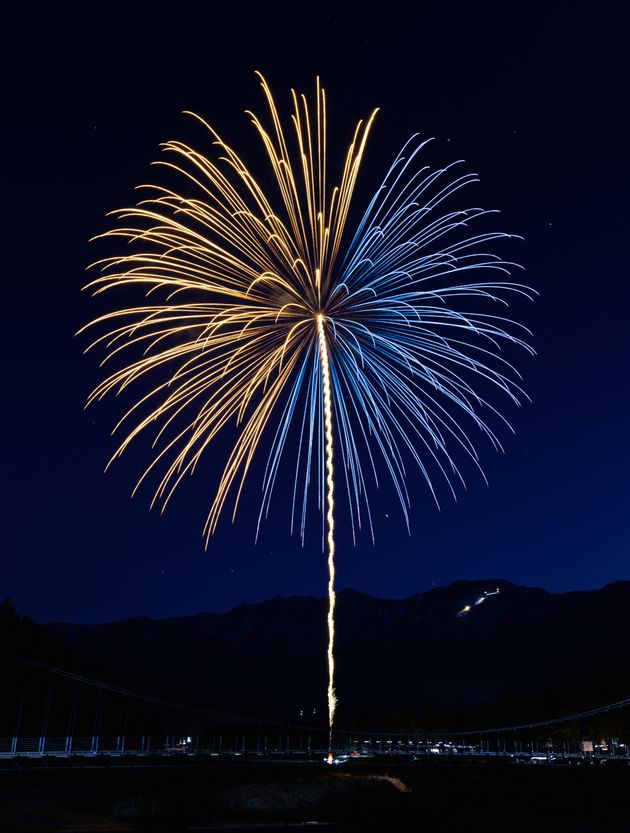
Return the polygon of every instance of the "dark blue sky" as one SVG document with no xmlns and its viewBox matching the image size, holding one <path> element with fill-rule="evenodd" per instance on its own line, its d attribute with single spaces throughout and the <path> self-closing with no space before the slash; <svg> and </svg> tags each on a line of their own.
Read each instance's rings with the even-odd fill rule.
<svg viewBox="0 0 630 833">
<path fill-rule="evenodd" d="M 254 139 L 243 109 L 263 109 L 253 69 L 264 70 L 279 100 L 291 86 L 310 90 L 318 72 L 330 93 L 332 130 L 343 140 L 356 119 L 377 105 L 381 108 L 363 174 L 374 186 L 402 140 L 415 131 L 438 137 L 430 158 L 436 163 L 462 157 L 483 177 L 473 202 L 502 209 L 502 227 L 526 236 L 516 253 L 541 299 L 519 312 L 535 333 L 536 358 L 516 357 L 533 404 L 508 413 L 517 435 L 502 434 L 507 454 L 479 445 L 490 487 L 472 473 L 456 504 L 443 492 L 442 511 L 437 512 L 418 474 L 411 474 L 412 529 L 410 538 L 389 494 L 373 495 L 377 546 L 366 536 L 353 548 L 339 516 L 338 588 L 350 586 L 375 595 L 402 596 L 459 578 L 493 576 L 556 590 L 594 587 L 630 576 L 628 382 L 629 81 L 625 28 L 612 3 L 487 4 L 418 4 L 415 13 L 394 0 L 376 17 L 351 4 L 239 4 L 236 11 L 208 3 L 163 9 L 136 3 L 30 4 L 5 22 L 4 228 L 3 421 L 5 488 L 0 592 L 38 620 L 98 621 L 140 614 L 156 616 L 229 608 L 239 602 L 292 593 L 324 594 L 326 573 L 316 528 L 307 548 L 289 534 L 287 494 L 277 493 L 273 516 L 253 546 L 258 483 L 247 492 L 236 528 L 224 523 L 206 554 L 200 532 L 212 489 L 213 458 L 204 475 L 186 483 L 166 516 L 147 512 L 148 492 L 131 501 L 130 489 L 146 458 L 139 447 L 105 476 L 102 468 L 113 448 L 109 433 L 118 410 L 110 404 L 83 412 L 83 401 L 100 374 L 73 334 L 95 311 L 81 290 L 85 267 L 97 254 L 86 240 L 106 228 L 105 213 L 132 200 L 132 186 L 146 180 L 160 140 L 194 137 L 181 109 L 204 113 L 238 149 Z"/>
</svg>

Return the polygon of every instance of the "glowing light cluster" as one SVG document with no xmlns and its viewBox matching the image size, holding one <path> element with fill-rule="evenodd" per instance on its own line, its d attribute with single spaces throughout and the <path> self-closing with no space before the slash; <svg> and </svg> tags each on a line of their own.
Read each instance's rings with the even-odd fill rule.
<svg viewBox="0 0 630 833">
<path fill-rule="evenodd" d="M 482 595 L 477 598 L 472 605 L 467 603 L 456 615 L 459 619 L 464 616 L 473 610 L 473 607 L 477 607 L 484 603 L 488 598 L 494 596 L 499 595 L 500 591 L 500 588 L 497 588 L 493 591 L 484 591 Z"/>
</svg>

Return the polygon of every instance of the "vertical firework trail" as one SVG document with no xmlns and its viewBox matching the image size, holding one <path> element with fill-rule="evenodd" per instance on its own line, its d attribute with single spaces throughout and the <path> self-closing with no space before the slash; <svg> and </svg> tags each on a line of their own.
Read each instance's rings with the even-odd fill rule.
<svg viewBox="0 0 630 833">
<path fill-rule="evenodd" d="M 332 749 L 332 730 L 335 710 L 337 701 L 334 686 L 334 638 L 335 634 L 334 619 L 335 603 L 336 599 L 334 587 L 335 576 L 334 509 L 334 479 L 332 413 L 330 374 L 328 351 L 324 326 L 324 317 L 323 313 L 317 313 L 317 324 L 322 377 L 325 430 L 326 477 L 327 483 L 328 570 L 329 574 L 328 587 L 329 606 L 327 619 L 328 627 L 328 708 L 329 730 L 329 749 Z"/>
</svg>

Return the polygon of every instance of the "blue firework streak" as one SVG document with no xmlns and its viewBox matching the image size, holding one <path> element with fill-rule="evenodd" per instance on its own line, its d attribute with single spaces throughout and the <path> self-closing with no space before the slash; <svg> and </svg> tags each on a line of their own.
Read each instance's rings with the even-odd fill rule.
<svg viewBox="0 0 630 833">
<path fill-rule="evenodd" d="M 497 408 L 475 390 L 475 385 L 496 388 L 517 406 L 525 396 L 518 371 L 500 355 L 502 341 L 533 351 L 526 339 L 530 330 L 507 316 L 478 310 L 466 311 L 461 299 L 473 299 L 476 306 L 507 308 L 510 294 L 532 298 L 532 289 L 502 278 L 517 266 L 486 250 L 493 241 L 517 237 L 503 232 L 470 233 L 477 219 L 499 212 L 476 208 L 454 211 L 447 208 L 457 191 L 479 180 L 474 173 L 452 176 L 460 161 L 432 172 L 420 154 L 429 141 L 413 136 L 402 148 L 370 203 L 349 246 L 338 276 L 331 278 L 325 309 L 331 332 L 331 371 L 339 447 L 342 454 L 353 534 L 365 512 L 373 536 L 368 495 L 372 483 L 379 484 L 377 457 L 384 463 L 394 485 L 408 527 L 409 505 L 404 458 L 413 459 L 437 503 L 430 470 L 437 468 L 455 498 L 455 481 L 465 482 L 449 448 L 458 448 L 483 473 L 470 428 L 485 435 L 496 450 L 503 450 L 500 441 L 483 413 L 485 408 L 512 430 Z M 299 410 L 302 432 L 297 470 L 306 470 L 301 490 L 295 480 L 293 516 L 298 508 L 300 532 L 304 538 L 309 477 L 316 448 L 318 465 L 323 468 L 320 372 L 316 340 L 305 349 L 305 356 L 287 404 L 266 471 L 263 508 L 266 513 L 289 428 Z M 307 409 L 300 408 L 302 388 L 307 387 Z M 324 478 L 319 476 L 322 506 Z"/>
<path fill-rule="evenodd" d="M 506 341 L 530 351 L 527 329 L 503 314 L 511 297 L 533 295 L 530 289 L 509 279 L 513 265 L 489 250 L 509 234 L 476 230 L 479 221 L 491 212 L 478 208 L 453 210 L 454 199 L 478 177 L 460 172 L 460 162 L 433 171 L 425 162 L 427 142 L 413 135 L 393 162 L 346 247 L 347 222 L 366 143 L 376 112 L 357 125 L 336 187 L 328 187 L 326 97 L 318 82 L 314 106 L 294 92 L 289 140 L 269 88 L 260 77 L 270 112 L 269 128 L 250 114 L 266 153 L 275 187 L 264 189 L 238 155 L 204 120 L 217 152 L 216 162 L 180 141 L 166 142 L 164 165 L 185 184 L 184 189 L 143 185 L 147 197 L 131 208 L 114 212 L 119 224 L 101 237 L 129 242 L 124 252 L 97 262 L 100 273 L 88 286 L 97 294 L 120 288 L 144 290 L 138 305 L 109 311 L 91 323 L 102 331 L 91 345 L 105 347 L 104 363 L 119 364 L 94 390 L 89 401 L 135 389 L 135 398 L 115 429 L 125 432 L 113 460 L 141 434 L 152 434 L 154 454 L 139 483 L 162 467 L 153 501 L 164 505 L 228 425 L 236 428 L 205 526 L 206 540 L 215 530 L 230 493 L 235 495 L 233 514 L 260 442 L 270 442 L 258 526 L 268 511 L 289 437 L 299 437 L 293 491 L 292 527 L 304 538 L 310 484 L 318 489 L 329 563 L 329 722 L 334 713 L 334 456 L 341 458 L 351 530 L 372 526 L 368 497 L 383 468 L 390 477 L 409 526 L 406 460 L 416 464 L 435 498 L 431 472 L 439 472 L 454 495 L 457 481 L 464 482 L 454 459 L 461 453 L 481 469 L 471 429 L 501 448 L 490 422 L 503 418 L 493 403 L 495 394 L 516 404 L 524 397 L 517 371 L 499 354 Z"/>
</svg>

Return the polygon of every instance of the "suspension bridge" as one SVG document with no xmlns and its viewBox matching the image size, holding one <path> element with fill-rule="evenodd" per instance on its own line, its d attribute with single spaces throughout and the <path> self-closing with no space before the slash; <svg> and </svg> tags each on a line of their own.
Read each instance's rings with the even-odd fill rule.
<svg viewBox="0 0 630 833">
<path fill-rule="evenodd" d="M 157 757 L 175 762 L 193 756 L 226 760 L 278 759 L 321 762 L 328 754 L 328 728 L 242 717 L 165 700 L 96 680 L 0 648 L 0 760 L 34 759 L 79 761 L 124 759 L 129 765 Z M 569 763 L 610 762 L 630 766 L 630 738 L 610 731 L 609 716 L 630 707 L 630 698 L 589 709 L 535 722 L 487 728 L 422 732 L 380 732 L 336 729 L 333 735 L 333 761 L 341 763 L 371 759 L 418 762 L 487 758 L 536 763 Z"/>
</svg>

